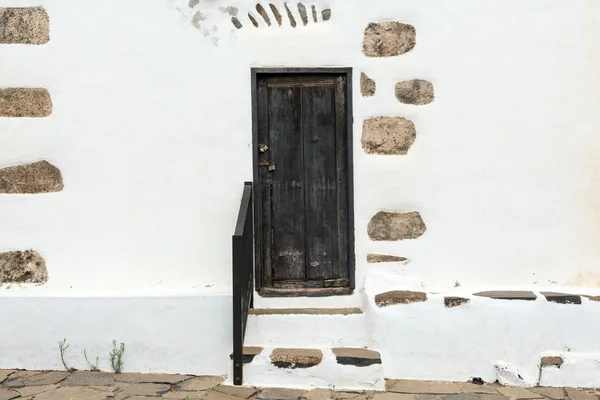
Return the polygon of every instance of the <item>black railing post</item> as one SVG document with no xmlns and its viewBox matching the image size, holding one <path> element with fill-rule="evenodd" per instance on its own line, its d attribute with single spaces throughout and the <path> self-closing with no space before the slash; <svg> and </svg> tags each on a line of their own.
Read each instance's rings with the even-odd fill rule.
<svg viewBox="0 0 600 400">
<path fill-rule="evenodd" d="M 234 385 L 243 385 L 243 355 L 244 339 L 249 309 L 253 307 L 253 265 L 254 261 L 253 217 L 252 182 L 245 182 L 241 203 L 235 230 L 232 240 L 233 284 L 232 302 L 233 306 L 233 381 Z"/>
</svg>

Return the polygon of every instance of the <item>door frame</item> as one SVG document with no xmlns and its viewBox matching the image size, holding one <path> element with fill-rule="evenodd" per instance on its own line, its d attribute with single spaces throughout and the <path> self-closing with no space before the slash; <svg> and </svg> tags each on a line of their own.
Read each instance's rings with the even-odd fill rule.
<svg viewBox="0 0 600 400">
<path fill-rule="evenodd" d="M 309 297 L 351 294 L 355 288 L 355 248 L 354 225 L 354 197 L 353 174 L 353 87 L 353 67 L 344 67 L 342 68 L 251 68 L 251 94 L 252 116 L 252 152 L 254 192 L 254 230 L 255 266 L 254 273 L 256 289 L 261 296 L 270 297 L 299 296 Z M 302 288 L 298 289 L 288 289 L 284 290 L 265 287 L 261 246 L 262 241 L 261 194 L 261 187 L 259 177 L 258 120 L 258 80 L 260 75 L 291 75 L 293 74 L 322 74 L 345 75 L 346 79 L 346 129 L 348 212 L 348 269 L 349 287 L 339 288 L 309 289 Z"/>
</svg>

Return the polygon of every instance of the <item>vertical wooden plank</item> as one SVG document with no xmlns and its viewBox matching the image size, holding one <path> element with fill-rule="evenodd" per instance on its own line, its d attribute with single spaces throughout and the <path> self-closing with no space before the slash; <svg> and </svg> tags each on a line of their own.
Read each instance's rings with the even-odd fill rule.
<svg viewBox="0 0 600 400">
<path fill-rule="evenodd" d="M 273 280 L 305 279 L 305 238 L 304 171 L 302 131 L 301 126 L 302 104 L 302 88 L 298 86 L 269 86 L 270 138 L 269 153 L 275 169 L 269 173 L 272 182 L 271 219 L 273 239 L 272 246 Z"/>
<path fill-rule="evenodd" d="M 337 222 L 338 217 L 336 158 L 336 137 L 334 95 L 334 85 L 306 85 L 303 90 L 302 109 L 304 145 L 305 153 L 306 217 L 306 237 L 307 279 L 316 280 L 338 278 L 334 272 L 334 264 L 337 264 L 338 252 L 337 233 L 338 229 Z"/>
<path fill-rule="evenodd" d="M 255 151 L 257 155 L 255 168 L 258 170 L 257 192 L 259 192 L 259 202 L 260 213 L 255 217 L 260 220 L 256 225 L 260 227 L 257 237 L 260 247 L 260 255 L 259 260 L 261 267 L 261 275 L 260 280 L 263 285 L 268 287 L 272 284 L 271 245 L 271 184 L 268 170 L 260 165 L 269 161 L 269 153 L 258 151 L 262 144 L 269 146 L 269 113 L 268 109 L 269 105 L 268 90 L 266 79 L 262 77 L 258 79 L 257 88 L 257 130 L 258 130 L 256 147 Z"/>
<path fill-rule="evenodd" d="M 349 192 L 350 188 L 348 184 L 349 180 L 348 146 L 353 146 L 348 141 L 348 126 L 346 82 L 346 76 L 342 75 L 335 78 L 335 133 L 336 137 L 335 156 L 336 163 L 335 167 L 337 188 L 336 200 L 337 210 L 337 222 L 336 243 L 339 256 L 335 265 L 333 273 L 336 278 L 348 278 L 350 265 L 349 255 L 354 253 L 350 248 L 349 234 L 351 236 L 349 220 Z"/>
</svg>

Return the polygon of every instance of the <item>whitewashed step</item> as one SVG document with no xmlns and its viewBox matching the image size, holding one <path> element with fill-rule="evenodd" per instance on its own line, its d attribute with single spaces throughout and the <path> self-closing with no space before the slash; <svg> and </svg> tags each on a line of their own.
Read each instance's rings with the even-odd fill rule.
<svg viewBox="0 0 600 400">
<path fill-rule="evenodd" d="M 244 365 L 244 385 L 249 385 L 265 387 L 282 387 L 308 389 L 315 388 L 334 388 L 338 390 L 384 390 L 385 384 L 379 353 L 362 348 L 283 348 L 266 347 L 248 363 Z"/>
<path fill-rule="evenodd" d="M 248 346 L 277 347 L 323 348 L 342 347 L 368 347 L 371 343 L 365 314 L 359 308 L 343 308 L 339 309 L 253 309 L 249 315 L 244 344 Z"/>
</svg>

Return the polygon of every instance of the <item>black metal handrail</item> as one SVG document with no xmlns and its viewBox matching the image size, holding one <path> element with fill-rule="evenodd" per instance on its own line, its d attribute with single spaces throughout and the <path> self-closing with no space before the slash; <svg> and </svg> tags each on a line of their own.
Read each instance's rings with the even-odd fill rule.
<svg viewBox="0 0 600 400">
<path fill-rule="evenodd" d="M 254 253 L 253 224 L 252 182 L 245 182 L 237 221 L 234 234 L 232 238 L 233 266 L 233 365 L 234 385 L 243 385 L 243 355 L 244 339 L 249 310 L 253 305 L 253 275 Z"/>
</svg>

